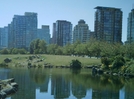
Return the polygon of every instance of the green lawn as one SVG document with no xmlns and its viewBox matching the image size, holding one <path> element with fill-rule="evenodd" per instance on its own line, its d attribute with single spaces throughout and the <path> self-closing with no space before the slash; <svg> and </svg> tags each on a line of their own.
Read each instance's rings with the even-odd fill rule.
<svg viewBox="0 0 134 99">
<path fill-rule="evenodd" d="M 75 59 L 79 60 L 82 64 L 82 66 L 92 65 L 96 65 L 100 64 L 100 59 L 92 58 L 79 57 L 69 56 L 55 55 L 43 55 L 45 54 L 39 55 L 40 57 L 40 59 L 45 59 L 41 62 L 35 64 L 38 65 L 38 64 L 43 65 L 45 63 L 49 63 L 55 66 L 68 65 L 70 64 L 71 60 Z M 33 56 L 31 55 L 22 55 L 18 54 L 16 55 L 0 55 L 0 63 L 2 63 L 5 58 L 11 58 L 12 60 L 12 62 L 8 65 L 12 66 L 18 63 L 20 64 L 27 65 L 28 61 L 27 61 L 29 56 Z M 35 63 L 35 61 L 31 61 L 34 63 Z"/>
<path fill-rule="evenodd" d="M 89 65 L 93 65 L 100 64 L 100 59 L 90 58 L 78 57 L 68 56 L 54 55 L 45 55 L 45 58 L 47 62 L 52 64 L 53 65 L 59 65 L 57 66 L 62 65 L 69 65 L 71 61 L 71 60 L 76 59 L 77 59 L 81 62 L 83 66 Z"/>
</svg>

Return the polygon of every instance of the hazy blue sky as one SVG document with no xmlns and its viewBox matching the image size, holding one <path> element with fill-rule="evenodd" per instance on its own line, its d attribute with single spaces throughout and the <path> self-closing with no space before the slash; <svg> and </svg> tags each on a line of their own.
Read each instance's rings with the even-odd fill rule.
<svg viewBox="0 0 134 99">
<path fill-rule="evenodd" d="M 127 22 L 128 14 L 131 10 L 134 4 L 134 0 L 1 0 L 0 3 L 0 27 L 8 26 L 7 25 L 11 22 L 14 15 L 24 15 L 25 12 L 34 12 L 38 13 L 38 28 L 41 28 L 41 25 L 50 25 L 50 33 L 52 33 L 52 24 L 58 20 L 67 20 L 73 23 L 73 27 L 77 24 L 80 19 L 84 19 L 89 26 L 89 30 L 94 31 L 94 14 L 96 10 L 94 8 L 97 6 L 113 7 L 120 8 L 123 12 L 123 19 L 122 40 L 124 41 L 126 40 L 127 28 Z"/>
</svg>

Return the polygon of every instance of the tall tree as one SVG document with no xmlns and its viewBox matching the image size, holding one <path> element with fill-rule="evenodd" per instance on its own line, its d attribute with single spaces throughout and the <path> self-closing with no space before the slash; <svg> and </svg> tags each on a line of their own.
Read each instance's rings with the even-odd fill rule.
<svg viewBox="0 0 134 99">
<path fill-rule="evenodd" d="M 47 52 L 46 42 L 43 40 L 37 39 L 33 41 L 32 41 L 30 45 L 30 53 L 33 54 L 33 53 L 36 54 L 43 54 Z"/>
</svg>

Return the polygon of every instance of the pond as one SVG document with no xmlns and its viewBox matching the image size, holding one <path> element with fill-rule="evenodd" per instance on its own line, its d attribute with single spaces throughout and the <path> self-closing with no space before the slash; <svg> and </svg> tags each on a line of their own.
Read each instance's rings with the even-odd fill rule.
<svg viewBox="0 0 134 99">
<path fill-rule="evenodd" d="M 0 79 L 15 78 L 15 82 L 17 82 L 19 86 L 19 90 L 14 94 L 12 96 L 5 98 L 8 99 L 134 99 L 134 79 L 127 79 L 122 77 L 112 76 L 101 75 L 100 77 L 99 75 L 93 76 L 91 74 L 91 70 L 89 69 L 83 69 L 76 71 L 72 71 L 69 69 L 46 69 L 42 68 L 44 69 L 0 69 Z"/>
</svg>

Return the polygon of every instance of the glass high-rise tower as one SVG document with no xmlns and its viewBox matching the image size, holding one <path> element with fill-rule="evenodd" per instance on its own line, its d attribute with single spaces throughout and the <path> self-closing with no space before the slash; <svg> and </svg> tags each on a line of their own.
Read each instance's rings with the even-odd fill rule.
<svg viewBox="0 0 134 99">
<path fill-rule="evenodd" d="M 24 48 L 28 49 L 30 45 L 31 41 L 32 41 L 37 38 L 37 13 L 27 12 L 26 11 L 25 15 L 14 15 L 13 19 L 11 23 L 11 24 L 8 25 L 9 29 L 8 34 L 9 32 L 9 37 L 8 37 L 10 41 L 9 42 L 10 46 L 8 47 L 13 48 Z"/>
<path fill-rule="evenodd" d="M 129 43 L 134 42 L 134 10 L 133 8 L 129 14 L 128 18 L 127 31 L 127 42 Z"/>
<path fill-rule="evenodd" d="M 97 9 L 95 13 L 95 38 L 98 40 L 104 41 L 112 43 L 117 42 L 121 42 L 122 36 L 122 12 L 120 8 L 106 7 L 105 7 L 98 6 L 94 8 Z"/>
<path fill-rule="evenodd" d="M 72 26 L 71 22 L 64 20 L 57 20 L 54 27 L 53 26 L 54 30 L 53 37 L 54 42 L 53 40 L 54 44 L 56 44 L 60 46 L 64 46 L 69 43 L 71 43 L 72 39 Z"/>
<path fill-rule="evenodd" d="M 46 40 L 44 41 L 48 44 L 50 44 L 50 32 L 49 25 L 42 25 L 42 28 L 37 30 L 37 38 L 42 40 Z"/>
</svg>

